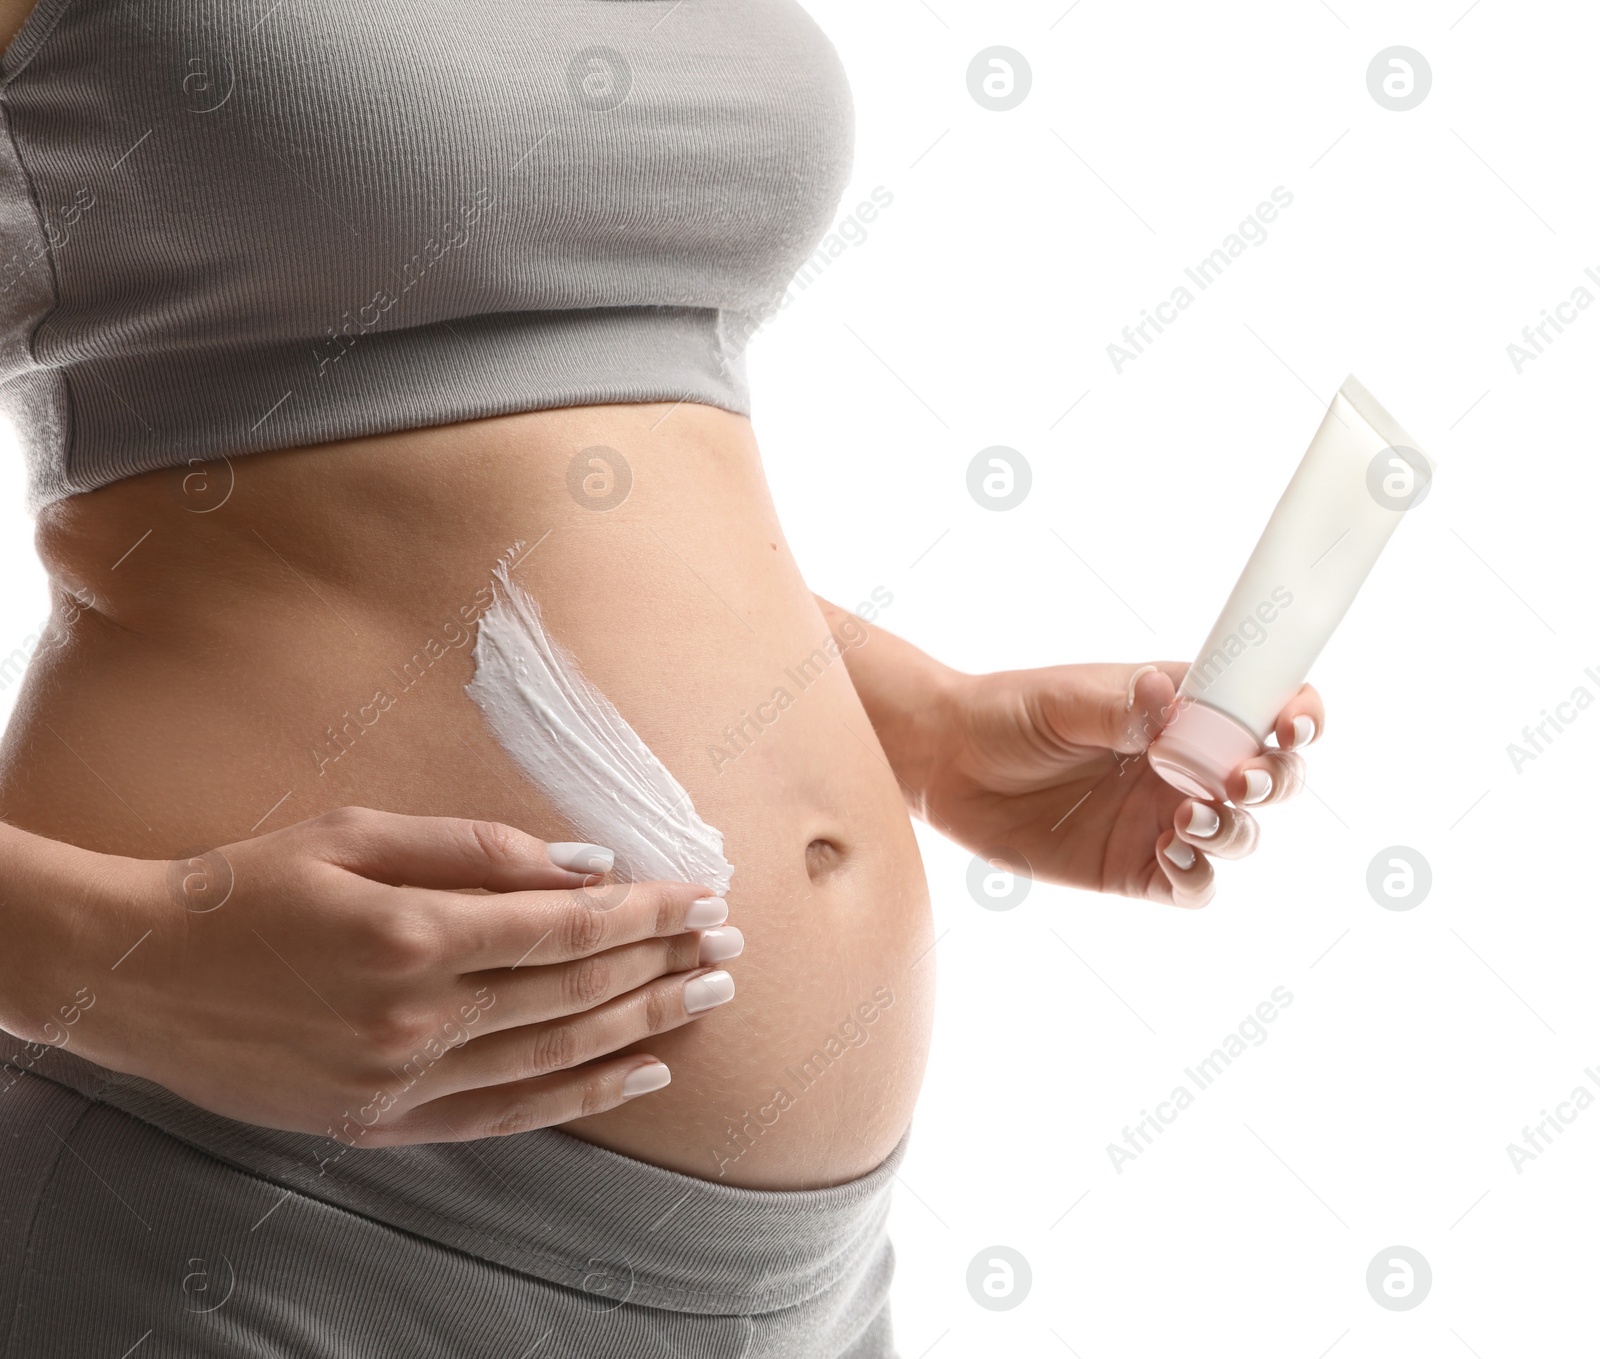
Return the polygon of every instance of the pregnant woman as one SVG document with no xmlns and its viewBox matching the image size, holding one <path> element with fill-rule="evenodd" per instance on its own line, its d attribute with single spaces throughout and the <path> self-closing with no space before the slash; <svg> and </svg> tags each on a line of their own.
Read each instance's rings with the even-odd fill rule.
<svg viewBox="0 0 1600 1359">
<path fill-rule="evenodd" d="M 1249 852 L 1256 824 L 1241 807 L 1184 800 L 1139 757 L 1170 711 L 1182 665 L 1084 665 L 963 676 L 807 591 L 769 500 L 750 420 L 742 353 L 830 222 L 851 165 L 851 99 L 834 51 L 793 0 L 551 0 L 478 4 L 1 0 L 0 385 L 23 447 L 53 601 L 0 753 L 0 1024 L 9 1035 L 0 1072 L 0 1355 L 890 1356 L 888 1195 L 923 1073 L 934 983 L 928 899 L 908 814 L 1046 880 L 1192 907 L 1210 898 L 1213 859 Z M 1290 795 L 1323 712 L 1309 688 L 1279 718 L 1278 744 L 1233 774 L 1234 804 Z"/>
</svg>

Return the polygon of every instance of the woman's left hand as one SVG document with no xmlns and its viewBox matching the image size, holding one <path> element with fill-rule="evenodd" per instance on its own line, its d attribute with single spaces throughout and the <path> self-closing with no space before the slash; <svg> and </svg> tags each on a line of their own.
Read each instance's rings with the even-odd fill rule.
<svg viewBox="0 0 1600 1359">
<path fill-rule="evenodd" d="M 912 792 L 914 807 L 930 824 L 980 855 L 1019 856 L 1024 862 L 1004 865 L 1040 880 L 1192 907 L 1204 906 L 1216 891 L 1211 858 L 1236 859 L 1254 850 L 1259 824 L 1246 808 L 1291 797 L 1303 783 L 1304 763 L 1298 751 L 1321 734 L 1325 720 L 1320 696 L 1304 685 L 1278 716 L 1274 730 L 1280 748 L 1267 748 L 1232 771 L 1226 785 L 1229 804 L 1192 799 L 1160 779 L 1143 754 L 1172 714 L 1185 663 L 1152 665 L 1084 664 L 948 678 L 937 700 L 916 724 L 914 763 L 924 772 Z"/>
</svg>

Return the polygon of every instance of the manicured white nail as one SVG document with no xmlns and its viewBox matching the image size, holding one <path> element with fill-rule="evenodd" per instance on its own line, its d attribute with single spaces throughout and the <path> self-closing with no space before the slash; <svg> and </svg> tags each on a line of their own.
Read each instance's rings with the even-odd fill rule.
<svg viewBox="0 0 1600 1359">
<path fill-rule="evenodd" d="M 631 1098 L 663 1088 L 671 1082 L 670 1068 L 658 1061 L 651 1064 L 634 1069 L 623 1079 L 622 1090 L 623 1098 Z"/>
<path fill-rule="evenodd" d="M 1216 810 L 1207 804 L 1196 802 L 1191 804 L 1193 809 L 1185 833 L 1202 838 L 1207 838 L 1215 834 L 1220 824 L 1220 818 Z"/>
<path fill-rule="evenodd" d="M 685 915 L 685 929 L 703 929 L 722 924 L 728 918 L 728 906 L 725 900 L 719 897 L 708 897 L 695 900 Z"/>
<path fill-rule="evenodd" d="M 735 991 L 734 979 L 725 971 L 716 971 L 693 979 L 686 984 L 684 994 L 684 1009 L 690 1013 L 697 1013 L 725 1003 L 733 998 Z"/>
<path fill-rule="evenodd" d="M 1175 866 L 1182 870 L 1189 870 L 1195 863 L 1195 850 L 1182 840 L 1175 839 L 1165 847 L 1163 852 Z"/>
<path fill-rule="evenodd" d="M 698 961 L 701 966 L 729 960 L 742 954 L 744 947 L 744 937 L 737 927 L 727 926 L 710 929 L 701 935 Z"/>
<path fill-rule="evenodd" d="M 574 872 L 607 873 L 614 867 L 615 857 L 613 850 L 598 845 L 576 842 L 548 843 L 546 847 L 548 859 L 557 867 Z"/>
<path fill-rule="evenodd" d="M 1269 796 L 1273 787 L 1272 776 L 1264 769 L 1249 769 L 1245 775 L 1245 792 L 1241 800 L 1243 804 L 1248 805 L 1259 803 Z"/>
<path fill-rule="evenodd" d="M 1310 743 L 1316 734 L 1316 725 L 1314 720 L 1310 715 L 1302 714 L 1293 719 L 1293 736 L 1289 749 L 1296 749 Z"/>
<path fill-rule="evenodd" d="M 1156 672 L 1160 668 L 1153 664 L 1146 664 L 1136 669 L 1130 676 L 1125 704 L 1125 711 L 1132 711 L 1135 701 L 1135 691 L 1137 683 L 1145 674 Z"/>
</svg>

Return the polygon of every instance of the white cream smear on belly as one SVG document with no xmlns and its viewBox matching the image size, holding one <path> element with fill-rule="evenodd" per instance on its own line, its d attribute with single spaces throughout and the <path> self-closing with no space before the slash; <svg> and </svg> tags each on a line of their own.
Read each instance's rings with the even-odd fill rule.
<svg viewBox="0 0 1600 1359">
<path fill-rule="evenodd" d="M 585 839 L 615 851 L 618 876 L 635 881 L 683 881 L 706 884 L 723 896 L 734 871 L 723 855 L 723 835 L 699 817 L 687 792 L 634 731 L 611 702 L 585 678 L 573 657 L 546 633 L 539 604 L 511 579 L 506 564 L 495 568 L 495 601 L 480 618 L 474 651 L 475 675 L 465 690 L 481 710 L 494 736 L 522 772 Z"/>
</svg>

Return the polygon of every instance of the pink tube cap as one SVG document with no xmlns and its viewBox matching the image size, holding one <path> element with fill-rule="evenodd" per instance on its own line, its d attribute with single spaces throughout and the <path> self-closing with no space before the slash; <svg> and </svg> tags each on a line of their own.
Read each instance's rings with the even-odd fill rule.
<svg viewBox="0 0 1600 1359">
<path fill-rule="evenodd" d="M 1149 765 L 1167 782 L 1189 796 L 1226 802 L 1225 780 L 1239 764 L 1260 752 L 1262 745 L 1253 732 L 1219 710 L 1185 696 L 1180 696 L 1178 712 L 1148 749 Z"/>
</svg>

